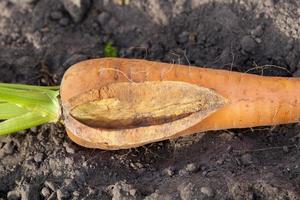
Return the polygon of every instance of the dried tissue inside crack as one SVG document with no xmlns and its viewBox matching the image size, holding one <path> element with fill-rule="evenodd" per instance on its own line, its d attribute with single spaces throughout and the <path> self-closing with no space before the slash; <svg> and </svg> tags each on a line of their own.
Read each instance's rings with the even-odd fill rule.
<svg viewBox="0 0 300 200">
<path fill-rule="evenodd" d="M 75 119 L 88 126 L 93 127 L 111 129 L 124 129 L 142 127 L 167 123 L 184 118 L 196 112 L 204 112 L 203 116 L 208 116 L 223 106 L 227 101 L 223 96 L 210 89 L 193 84 L 177 81 L 147 81 L 142 83 L 124 82 L 112 83 L 98 89 L 91 90 L 71 99 L 72 108 L 70 113 Z"/>
</svg>

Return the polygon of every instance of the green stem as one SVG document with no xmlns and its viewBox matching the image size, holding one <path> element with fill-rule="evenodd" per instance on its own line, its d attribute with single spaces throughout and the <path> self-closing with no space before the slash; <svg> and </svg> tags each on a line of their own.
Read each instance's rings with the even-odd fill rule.
<svg viewBox="0 0 300 200">
<path fill-rule="evenodd" d="M 52 122 L 56 122 L 60 119 L 61 111 L 58 97 L 59 95 L 59 86 L 53 86 L 49 87 L 18 84 L 14 84 L 0 83 L 0 120 L 6 120 L 1 122 L 0 123 L 0 135 L 4 135 L 27 129 L 36 126 L 46 123 Z"/>
</svg>

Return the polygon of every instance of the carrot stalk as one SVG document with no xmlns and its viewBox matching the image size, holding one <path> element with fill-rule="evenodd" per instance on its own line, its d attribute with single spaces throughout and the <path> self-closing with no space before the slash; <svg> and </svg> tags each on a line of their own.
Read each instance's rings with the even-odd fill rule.
<svg viewBox="0 0 300 200">
<path fill-rule="evenodd" d="M 60 116 L 60 108 L 58 96 L 59 92 L 57 87 L 48 87 L 27 85 L 17 84 L 12 84 L 0 83 L 0 120 L 6 120 L 0 123 L 0 135 L 4 135 L 19 131 L 36 126 L 46 123 L 51 122 L 57 122 Z"/>
</svg>

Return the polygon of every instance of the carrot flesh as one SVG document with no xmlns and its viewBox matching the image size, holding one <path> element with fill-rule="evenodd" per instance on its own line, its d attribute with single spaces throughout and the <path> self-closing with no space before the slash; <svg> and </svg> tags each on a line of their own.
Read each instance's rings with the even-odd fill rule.
<svg viewBox="0 0 300 200">
<path fill-rule="evenodd" d="M 240 128 L 260 126 L 282 124 L 298 122 L 300 115 L 300 95 L 298 91 L 300 88 L 300 79 L 294 78 L 272 77 L 265 77 L 254 75 L 228 71 L 203 68 L 133 59 L 110 58 L 89 60 L 78 63 L 73 66 L 66 72 L 61 85 L 61 98 L 63 106 L 68 110 L 69 105 L 69 100 L 74 97 L 90 90 L 104 86 L 110 83 L 119 82 L 131 82 L 160 81 L 181 81 L 212 89 L 229 100 L 228 104 L 203 120 L 191 127 L 174 135 L 174 137 L 210 130 L 216 130 L 232 128 Z M 79 143 L 83 143 L 80 138 L 76 138 L 69 133 L 69 136 L 74 138 Z M 136 141 L 137 145 L 140 142 Z"/>
</svg>

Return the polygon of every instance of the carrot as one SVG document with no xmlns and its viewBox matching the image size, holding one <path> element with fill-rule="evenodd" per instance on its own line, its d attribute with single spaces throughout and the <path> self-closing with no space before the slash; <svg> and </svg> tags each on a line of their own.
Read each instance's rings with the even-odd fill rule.
<svg viewBox="0 0 300 200">
<path fill-rule="evenodd" d="M 108 149 L 118 149 L 134 147 L 149 143 L 199 132 L 232 128 L 240 128 L 290 123 L 297 122 L 300 116 L 300 96 L 298 92 L 300 85 L 300 80 L 295 78 L 265 77 L 222 70 L 218 70 L 140 60 L 115 58 L 106 58 L 83 61 L 72 66 L 64 75 L 60 89 L 61 101 L 65 126 L 69 137 L 77 143 L 86 147 Z M 151 109 L 158 104 L 157 109 Z M 166 99 L 172 102 L 171 106 Z"/>
</svg>

